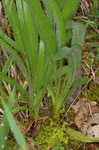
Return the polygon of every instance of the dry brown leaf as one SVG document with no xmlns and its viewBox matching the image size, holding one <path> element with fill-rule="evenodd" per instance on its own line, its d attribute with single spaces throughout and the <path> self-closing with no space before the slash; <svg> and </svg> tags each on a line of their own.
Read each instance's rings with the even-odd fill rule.
<svg viewBox="0 0 99 150">
<path fill-rule="evenodd" d="M 96 102 L 90 100 L 86 98 L 81 98 L 76 104 L 73 108 L 74 108 L 75 114 L 75 123 L 79 129 L 81 129 L 85 121 L 87 121 L 89 117 L 90 116 L 94 113 L 95 113 L 99 112 L 99 108 L 97 107 Z"/>
<path fill-rule="evenodd" d="M 92 115 L 92 116 L 88 118 L 87 122 L 85 122 L 85 123 L 82 128 L 83 129 L 81 129 L 84 134 L 90 137 L 92 137 L 99 138 L 99 113 L 95 113 L 93 114 Z"/>
</svg>

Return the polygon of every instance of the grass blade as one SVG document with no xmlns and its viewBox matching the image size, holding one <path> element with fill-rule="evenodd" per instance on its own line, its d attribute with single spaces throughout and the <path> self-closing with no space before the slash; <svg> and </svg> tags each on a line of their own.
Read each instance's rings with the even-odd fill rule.
<svg viewBox="0 0 99 150">
<path fill-rule="evenodd" d="M 66 47 L 62 47 L 64 48 L 60 48 L 57 50 L 56 59 L 59 60 L 64 58 L 64 57 L 68 58 L 71 54 L 72 52 L 72 48 Z"/>
<path fill-rule="evenodd" d="M 19 18 L 18 17 L 16 8 L 14 0 L 8 1 L 10 0 L 3 0 L 3 5 L 7 16 L 11 26 L 13 30 L 14 37 L 17 44 L 23 51 L 24 49 L 24 42 L 22 37 L 22 33 L 21 35 L 22 32 L 22 29 L 20 25 Z"/>
<path fill-rule="evenodd" d="M 83 47 L 85 34 L 86 30 L 86 26 L 85 25 L 78 22 L 73 22 L 72 25 L 73 32 L 72 39 L 72 46 L 77 45 L 81 46 L 81 49 Z"/>
<path fill-rule="evenodd" d="M 0 31 L 0 38 L 5 42 L 12 47 L 17 51 L 21 53 L 22 53 L 23 56 L 24 54 L 24 53 L 23 49 L 20 49 L 17 45 L 15 41 L 14 41 L 10 38 L 1 30 Z"/>
<path fill-rule="evenodd" d="M 94 0 L 93 3 L 95 9 L 98 9 L 99 5 L 99 1 L 98 0 Z"/>
<path fill-rule="evenodd" d="M 2 104 L 4 109 L 7 120 L 9 124 L 9 126 L 11 129 L 17 142 L 20 147 L 24 149 L 24 148 L 26 144 L 24 137 L 21 132 L 18 128 L 14 119 L 9 108 L 3 100 L 2 99 Z"/>
<path fill-rule="evenodd" d="M 14 49 L 5 42 L 4 41 L 0 39 L 0 45 L 6 48 L 6 52 L 7 51 L 13 56 L 13 60 L 15 60 L 21 69 L 24 74 L 24 75 L 29 82 L 29 75 L 26 68 L 23 63 L 23 62 L 16 51 L 14 50 L 16 49 Z"/>
<path fill-rule="evenodd" d="M 36 27 L 36 29 L 38 32 L 40 36 L 40 40 L 41 40 L 45 43 L 46 51 L 46 52 L 50 58 L 51 57 L 53 60 L 53 57 L 56 53 L 56 43 L 55 36 L 53 34 L 52 27 L 50 23 L 48 21 L 47 16 L 45 16 L 45 15 L 42 9 L 41 10 L 40 2 L 37 0 L 33 0 L 33 1 L 31 0 L 27 1 L 29 0 L 25 0 L 29 6 L 30 10 L 32 14 L 33 19 Z M 44 30 L 41 29 L 45 28 L 44 29 Z M 36 14 L 35 16 L 33 15 Z"/>
<path fill-rule="evenodd" d="M 13 86 L 15 86 L 21 93 L 25 94 L 26 92 L 25 88 L 24 90 L 23 88 L 18 82 L 11 78 L 6 75 L 4 74 L 6 73 L 1 73 L 0 71 L 0 79 L 4 80 L 9 83 Z"/>
<path fill-rule="evenodd" d="M 5 73 L 6 74 L 11 66 L 13 61 L 13 60 L 12 56 L 9 56 L 4 66 L 3 65 L 2 73 Z"/>
<path fill-rule="evenodd" d="M 66 3 L 62 11 L 62 14 L 64 18 L 64 21 L 67 22 L 67 21 L 72 19 L 76 12 L 79 4 L 80 2 L 80 0 L 66 0 Z"/>
<path fill-rule="evenodd" d="M 84 135 L 80 132 L 72 129 L 71 128 L 67 128 L 66 131 L 68 135 L 79 141 L 88 143 L 99 142 L 99 138 L 88 137 Z"/>
<path fill-rule="evenodd" d="M 67 0 L 60 0 L 62 1 L 58 0 L 55 0 L 57 3 L 60 9 L 61 10 L 62 10 L 67 2 Z"/>
<path fill-rule="evenodd" d="M 37 66 L 37 58 L 38 44 L 38 34 L 35 28 L 35 26 L 33 22 L 32 16 L 29 8 L 26 2 L 24 0 L 24 11 L 23 9 L 24 13 L 24 18 L 25 24 L 26 30 L 25 28 L 26 32 L 25 30 L 26 35 L 23 36 L 26 36 L 27 35 L 26 39 L 27 45 L 28 43 L 28 50 L 27 54 L 28 53 L 30 65 L 31 71 L 33 75 L 33 81 L 35 81 L 35 74 Z M 27 38 L 28 38 L 28 42 L 27 43 Z M 34 82 L 33 82 L 34 84 L 36 83 Z M 34 86 L 35 88 L 35 85 Z"/>
<path fill-rule="evenodd" d="M 49 5 L 52 10 L 52 17 L 53 15 L 56 23 L 56 30 L 57 44 L 59 47 L 64 46 L 66 41 L 65 38 L 66 37 L 65 32 L 65 25 L 63 19 L 63 18 L 57 4 L 54 0 L 51 0 L 47 3 L 49 3 Z M 48 0 L 43 0 L 44 2 Z"/>
<path fill-rule="evenodd" d="M 4 113 L 2 120 L 2 126 L 0 126 L 0 150 L 2 150 L 6 143 L 7 138 L 9 130 L 8 122 L 5 114 Z M 12 110 L 14 99 L 15 93 L 14 88 L 13 90 L 10 96 L 9 95 L 8 104 L 9 108 L 12 112 Z"/>
</svg>

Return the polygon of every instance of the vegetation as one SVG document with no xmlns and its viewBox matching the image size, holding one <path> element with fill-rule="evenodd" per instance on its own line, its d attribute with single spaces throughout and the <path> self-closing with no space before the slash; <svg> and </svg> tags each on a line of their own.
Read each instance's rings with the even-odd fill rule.
<svg viewBox="0 0 99 150">
<path fill-rule="evenodd" d="M 88 77 L 86 78 L 85 76 L 75 79 L 77 72 L 80 67 L 82 58 L 82 51 L 85 39 L 85 35 L 87 28 L 89 29 L 91 25 L 98 26 L 97 18 L 99 13 L 98 6 L 98 1 L 94 1 L 94 13 L 90 14 L 85 12 L 88 18 L 87 24 L 82 21 L 84 20 L 73 20 L 81 0 L 62 0 L 61 2 L 58 0 L 14 0 L 2 0 L 2 4 L 4 9 L 6 18 L 9 22 L 9 27 L 12 32 L 11 38 L 4 30 L 0 29 L 0 45 L 3 51 L 8 57 L 3 63 L 0 74 L 0 104 L 4 111 L 1 122 L 0 127 L 0 150 L 1 150 L 5 147 L 9 133 L 10 128 L 17 143 L 15 149 L 19 148 L 23 150 L 36 149 L 48 149 L 53 148 L 53 150 L 65 150 L 69 142 L 70 137 L 78 141 L 90 143 L 91 142 L 98 142 L 99 138 L 94 138 L 85 136 L 81 133 L 73 129 L 69 128 L 68 123 L 62 121 L 61 125 L 61 115 L 65 114 L 67 105 L 71 97 L 74 93 L 78 86 L 81 86 L 89 82 Z M 45 122 L 43 121 L 39 132 L 33 139 L 32 135 L 30 142 L 27 134 L 26 137 L 23 131 L 18 128 L 18 124 L 13 115 L 21 111 L 28 112 L 28 122 L 32 121 L 36 125 L 40 120 L 44 120 L 47 116 L 42 113 L 40 115 L 40 111 L 44 110 L 44 98 L 46 98 L 47 93 L 47 100 L 46 104 L 48 114 Z M 87 45 L 93 47 L 93 44 L 97 49 L 97 53 L 95 57 L 94 53 L 89 53 L 91 58 L 98 60 L 98 53 L 99 49 L 98 42 L 89 42 Z M 13 65 L 15 70 L 15 76 L 11 75 L 9 77 L 9 71 Z M 99 34 L 88 34 L 88 38 L 96 38 Z M 8 84 L 10 87 L 10 92 L 7 93 L 6 89 L 8 89 Z M 96 21 L 94 21 L 94 17 L 96 17 Z M 21 124 L 21 120 L 17 122 Z M 82 95 L 86 96 L 84 92 Z M 26 127 L 26 124 L 23 126 Z M 48 95 L 50 96 L 48 99 Z"/>
</svg>

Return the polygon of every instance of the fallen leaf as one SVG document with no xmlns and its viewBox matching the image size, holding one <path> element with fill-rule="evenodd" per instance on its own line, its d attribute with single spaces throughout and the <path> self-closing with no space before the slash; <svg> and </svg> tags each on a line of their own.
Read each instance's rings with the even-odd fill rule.
<svg viewBox="0 0 99 150">
<path fill-rule="evenodd" d="M 86 98 L 83 98 L 79 99 L 80 100 L 76 103 L 77 104 L 73 106 L 75 113 L 75 123 L 79 129 L 81 129 L 85 121 L 89 120 L 88 119 L 91 115 L 91 114 L 99 112 L 99 109 L 96 103 L 96 102 L 90 100 Z"/>
<path fill-rule="evenodd" d="M 92 116 L 88 118 L 88 119 L 83 126 L 82 129 L 81 129 L 84 134 L 90 137 L 92 137 L 99 138 L 99 113 L 95 113 L 93 114 L 92 115 Z"/>
</svg>

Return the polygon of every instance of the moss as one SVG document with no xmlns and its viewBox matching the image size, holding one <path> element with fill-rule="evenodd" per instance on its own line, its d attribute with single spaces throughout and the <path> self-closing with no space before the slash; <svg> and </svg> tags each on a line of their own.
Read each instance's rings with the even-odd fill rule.
<svg viewBox="0 0 99 150">
<path fill-rule="evenodd" d="M 91 81 L 86 89 L 82 92 L 82 96 L 94 101 L 98 101 L 99 99 L 99 85 L 95 83 L 93 82 L 95 81 Z"/>
<path fill-rule="evenodd" d="M 9 140 L 7 140 L 7 142 L 5 146 L 4 150 L 12 150 L 10 149 L 14 150 L 18 149 L 18 146 L 15 141 Z"/>
<path fill-rule="evenodd" d="M 55 145 L 55 141 L 57 140 L 61 143 L 67 144 L 68 142 L 68 135 L 66 133 L 66 129 L 65 125 L 57 125 L 57 123 L 56 123 L 51 120 L 50 119 L 50 123 L 48 124 L 43 124 L 40 131 L 39 135 L 35 138 L 35 141 L 39 143 L 41 146 L 41 148 L 46 149 L 50 146 L 50 147 L 54 147 Z"/>
</svg>

